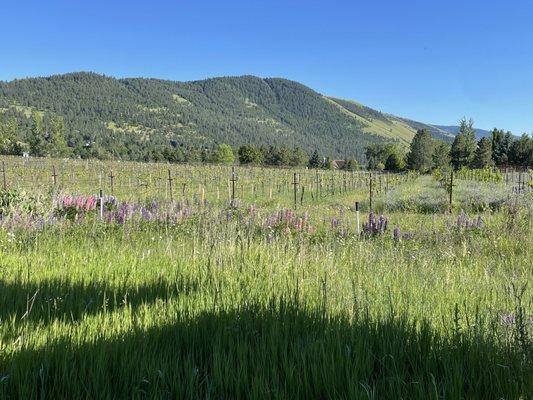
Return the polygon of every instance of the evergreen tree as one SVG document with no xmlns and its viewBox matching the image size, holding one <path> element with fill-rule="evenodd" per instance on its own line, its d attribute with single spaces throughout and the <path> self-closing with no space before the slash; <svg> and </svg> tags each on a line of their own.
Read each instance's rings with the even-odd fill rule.
<svg viewBox="0 0 533 400">
<path fill-rule="evenodd" d="M 386 171 L 397 172 L 403 169 L 404 165 L 403 166 L 403 161 L 399 155 L 395 152 L 390 154 L 386 161 L 384 166 Z"/>
<path fill-rule="evenodd" d="M 314 150 L 314 151 L 311 157 L 309 158 L 308 165 L 309 168 L 320 168 L 321 164 L 321 160 L 317 150 Z"/>
<path fill-rule="evenodd" d="M 484 168 L 492 165 L 492 143 L 490 139 L 483 137 L 479 142 L 476 150 L 474 164 L 476 168 Z"/>
<path fill-rule="evenodd" d="M 455 169 L 458 169 L 465 166 L 472 166 L 473 164 L 475 153 L 477 146 L 475 135 L 475 131 L 473 127 L 473 120 L 471 119 L 467 121 L 464 117 L 460 122 L 459 132 L 455 138 L 450 152 L 451 158 L 451 162 Z"/>
<path fill-rule="evenodd" d="M 506 166 L 508 162 L 508 156 L 512 140 L 511 132 L 505 132 L 501 130 L 494 128 L 491 135 L 492 145 L 492 159 L 496 165 L 501 166 Z"/>
<path fill-rule="evenodd" d="M 432 169 L 443 169 L 448 168 L 451 162 L 450 155 L 450 147 L 447 143 L 440 141 L 435 146 L 432 156 Z"/>
<path fill-rule="evenodd" d="M 519 139 L 512 142 L 510 150 L 509 158 L 509 162 L 514 165 L 524 167 L 533 167 L 533 140 L 531 137 L 524 133 Z"/>
<path fill-rule="evenodd" d="M 416 170 L 423 173 L 428 172 L 432 166 L 432 156 L 434 148 L 434 142 L 429 132 L 425 128 L 417 131 L 410 145 L 410 150 L 407 156 L 407 166 L 409 169 Z"/>
</svg>

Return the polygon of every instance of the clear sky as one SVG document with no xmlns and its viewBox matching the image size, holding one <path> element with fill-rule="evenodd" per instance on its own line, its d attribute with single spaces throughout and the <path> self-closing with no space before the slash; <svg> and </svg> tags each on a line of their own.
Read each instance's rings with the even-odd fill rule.
<svg viewBox="0 0 533 400">
<path fill-rule="evenodd" d="M 149 1 L 53 0 L 3 0 L 0 4 L 0 80 L 78 71 L 92 71 L 118 77 L 154 77 L 177 80 L 193 80 L 209 77 L 251 74 L 266 77 L 282 77 L 299 81 L 324 94 L 355 100 L 383 111 L 435 124 L 455 124 L 463 116 L 472 117 L 479 128 L 506 128 L 516 134 L 533 132 L 533 0 L 453 0 L 395 1 L 285 0 L 255 1 L 251 0 L 189 1 L 153 0 Z"/>
</svg>

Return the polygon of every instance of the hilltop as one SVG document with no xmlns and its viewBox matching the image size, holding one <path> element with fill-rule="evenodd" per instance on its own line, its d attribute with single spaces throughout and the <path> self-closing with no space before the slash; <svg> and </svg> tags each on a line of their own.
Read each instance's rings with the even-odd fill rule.
<svg viewBox="0 0 533 400">
<path fill-rule="evenodd" d="M 450 129 L 414 121 L 380 112 L 356 102 L 325 96 L 297 82 L 279 78 L 262 78 L 250 76 L 213 78 L 199 81 L 181 82 L 157 79 L 135 78 L 118 79 L 94 73 L 80 72 L 54 76 L 21 79 L 0 83 L 0 120 L 15 117 L 21 130 L 30 131 L 34 115 L 58 116 L 63 119 L 69 146 L 79 149 L 78 156 L 89 143 L 97 145 L 101 156 L 136 160 L 147 158 L 145 153 L 162 152 L 165 148 L 183 146 L 212 147 L 221 142 L 236 146 L 245 143 L 293 147 L 298 146 L 309 152 L 315 150 L 333 157 L 354 157 L 362 161 L 365 146 L 378 142 L 393 141 L 406 146 L 419 128 L 426 128 L 437 138 L 449 141 L 455 136 Z"/>
</svg>

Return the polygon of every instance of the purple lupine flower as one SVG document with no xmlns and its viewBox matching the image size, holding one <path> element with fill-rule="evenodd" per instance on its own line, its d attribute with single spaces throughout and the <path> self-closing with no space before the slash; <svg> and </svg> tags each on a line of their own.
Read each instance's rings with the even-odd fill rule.
<svg viewBox="0 0 533 400">
<path fill-rule="evenodd" d="M 151 221 L 152 219 L 152 214 L 144 207 L 142 207 L 140 211 L 141 216 L 144 221 Z"/>
<path fill-rule="evenodd" d="M 122 225 L 123 224 L 124 224 L 126 219 L 126 215 L 124 209 L 120 209 L 117 211 L 116 218 L 116 222 Z"/>
<path fill-rule="evenodd" d="M 396 226 L 393 231 L 393 238 L 395 241 L 399 241 L 400 239 L 400 231 L 399 227 Z"/>
<path fill-rule="evenodd" d="M 369 235 L 378 235 L 383 234 L 387 230 L 388 222 L 387 218 L 382 215 L 376 220 L 375 214 L 371 211 L 369 215 L 368 221 L 363 224 L 363 232 Z"/>
<path fill-rule="evenodd" d="M 500 316 L 502 325 L 507 326 L 505 327 L 510 327 L 515 324 L 516 320 L 516 316 L 514 314 L 510 313 L 508 314 L 503 314 Z"/>
<path fill-rule="evenodd" d="M 482 228 L 484 224 L 482 219 L 479 215 L 477 216 L 479 217 L 470 219 L 466 213 L 462 209 L 456 220 L 456 225 L 457 229 L 480 229 Z"/>
</svg>

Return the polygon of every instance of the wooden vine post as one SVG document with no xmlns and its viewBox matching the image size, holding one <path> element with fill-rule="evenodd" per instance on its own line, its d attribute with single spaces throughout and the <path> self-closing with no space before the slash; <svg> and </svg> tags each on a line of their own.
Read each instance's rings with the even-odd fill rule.
<svg viewBox="0 0 533 400">
<path fill-rule="evenodd" d="M 296 210 L 297 206 L 297 196 L 299 180 L 299 177 L 297 173 L 294 173 L 293 179 L 294 195 L 294 207 Z"/>
<path fill-rule="evenodd" d="M 235 197 L 235 183 L 237 180 L 237 175 L 235 171 L 235 167 L 233 166 L 232 165 L 231 180 L 230 178 L 231 184 L 231 200 L 232 206 L 234 205 Z"/>
<path fill-rule="evenodd" d="M 56 186 L 57 184 L 57 177 L 55 165 L 53 165 L 52 168 L 52 173 L 53 185 Z"/>
<path fill-rule="evenodd" d="M 5 161 L 2 161 L 2 167 L 3 185 L 3 190 L 6 191 L 7 191 L 7 187 L 6 170 L 6 166 Z"/>
<path fill-rule="evenodd" d="M 171 170 L 169 168 L 168 171 L 168 180 L 169 196 L 171 203 L 173 200 L 173 192 L 172 185 L 173 179 L 171 174 Z"/>
<path fill-rule="evenodd" d="M 110 189 L 111 195 L 114 195 L 114 179 L 115 177 L 112 170 L 111 169 L 109 177 L 110 179 Z"/>
</svg>

